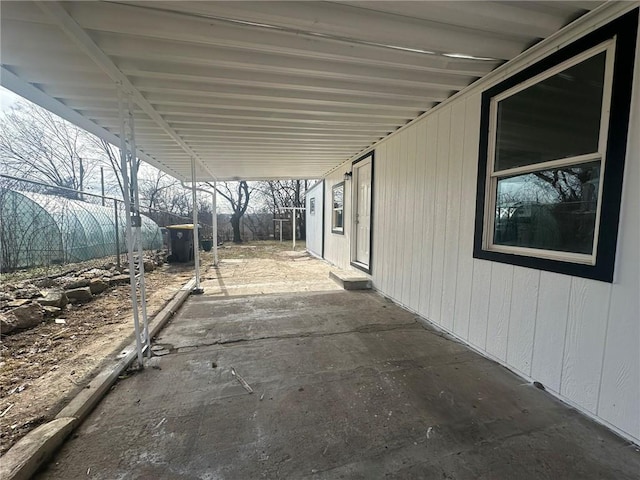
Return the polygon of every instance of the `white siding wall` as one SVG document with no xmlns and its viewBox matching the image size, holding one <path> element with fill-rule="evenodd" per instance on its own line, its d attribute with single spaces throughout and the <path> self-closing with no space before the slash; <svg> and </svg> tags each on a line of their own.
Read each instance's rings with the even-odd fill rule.
<svg viewBox="0 0 640 480">
<path fill-rule="evenodd" d="M 325 259 L 331 263 L 343 269 L 350 269 L 350 246 L 349 242 L 351 231 L 351 181 L 345 182 L 344 199 L 344 234 L 340 234 L 332 233 L 331 229 L 332 225 L 332 190 L 333 186 L 343 181 L 344 173 L 351 171 L 351 163 L 344 165 L 329 176 L 325 178 L 325 205 L 326 209 L 325 216 L 324 243 L 325 241 Z"/>
<path fill-rule="evenodd" d="M 542 382 L 550 391 L 630 438 L 640 441 L 640 141 L 640 88 L 635 88 L 624 187 L 615 280 L 613 284 L 474 259 L 472 253 L 474 226 L 481 98 L 479 92 L 457 98 L 377 145 L 375 149 L 375 166 L 372 277 L 374 286 L 383 294 L 424 317 L 525 377 Z M 330 215 L 327 211 L 325 258 L 344 269 L 349 267 L 350 185 L 347 181 L 345 209 L 345 236 L 330 233 Z M 348 166 L 327 177 L 326 204 L 330 205 L 331 185 L 340 182 Z M 640 85 L 640 46 L 634 86 Z"/>
<path fill-rule="evenodd" d="M 322 257 L 322 252 L 323 232 L 322 228 L 323 210 L 323 182 L 321 181 L 306 192 L 306 198 L 306 246 L 307 250 L 318 257 Z M 315 211 L 312 215 L 310 205 L 313 198 L 315 205 Z"/>
</svg>

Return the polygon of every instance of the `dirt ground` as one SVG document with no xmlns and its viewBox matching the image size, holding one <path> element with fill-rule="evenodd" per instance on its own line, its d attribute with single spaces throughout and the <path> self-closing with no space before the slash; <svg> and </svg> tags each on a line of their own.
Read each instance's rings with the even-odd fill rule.
<svg viewBox="0 0 640 480">
<path fill-rule="evenodd" d="M 89 304 L 73 307 L 61 316 L 67 324 L 47 323 L 33 329 L 2 338 L 0 368 L 0 454 L 4 454 L 11 446 L 31 430 L 54 417 L 97 373 L 106 360 L 121 351 L 134 337 L 129 284 L 109 289 Z M 210 281 L 210 288 L 223 277 L 234 277 L 240 266 L 249 264 L 252 259 L 260 260 L 258 270 L 244 272 L 255 279 L 264 275 L 264 271 L 276 268 L 280 273 L 287 263 L 310 259 L 304 255 L 305 242 L 297 242 L 296 252 L 291 252 L 291 242 L 264 241 L 239 245 L 226 245 L 219 247 L 220 269 L 212 269 L 213 254 L 207 253 L 202 254 L 203 284 Z M 150 318 L 162 309 L 173 296 L 193 275 L 193 265 L 165 265 L 145 275 L 147 288 L 147 310 Z M 329 270 L 323 262 L 316 262 L 322 268 Z M 247 281 L 247 276 L 243 275 L 243 283 Z M 284 265 L 273 267 L 283 261 Z"/>
<path fill-rule="evenodd" d="M 0 454 L 4 453 L 18 440 L 35 427 L 51 419 L 93 378 L 106 359 L 118 352 L 132 340 L 133 324 L 129 284 L 111 288 L 88 304 L 70 307 L 61 317 L 66 323 L 46 323 L 32 329 L 2 338 L 0 368 Z M 145 275 L 147 288 L 147 312 L 151 319 L 193 275 L 193 266 L 165 265 Z M 209 259 L 205 255 L 204 265 Z"/>
</svg>

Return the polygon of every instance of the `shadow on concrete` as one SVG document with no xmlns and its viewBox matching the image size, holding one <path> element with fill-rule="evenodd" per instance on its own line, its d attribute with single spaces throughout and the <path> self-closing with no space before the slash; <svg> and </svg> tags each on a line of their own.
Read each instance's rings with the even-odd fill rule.
<svg viewBox="0 0 640 480">
<path fill-rule="evenodd" d="M 37 479 L 95 478 L 100 479 L 300 479 L 448 478 L 453 479 L 638 479 L 640 453 L 620 438 L 495 363 L 480 356 L 437 331 L 423 327 L 418 318 L 372 292 L 330 291 L 222 297 L 206 295 L 190 298 L 157 340 L 172 346 L 170 354 L 155 358 L 153 367 L 118 383 Z M 240 375 L 254 391 L 250 395 L 236 377 Z"/>
</svg>

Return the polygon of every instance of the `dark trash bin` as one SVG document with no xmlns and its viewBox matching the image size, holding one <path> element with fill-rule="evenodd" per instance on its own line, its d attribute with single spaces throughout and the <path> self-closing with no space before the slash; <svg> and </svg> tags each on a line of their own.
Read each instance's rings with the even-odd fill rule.
<svg viewBox="0 0 640 480">
<path fill-rule="evenodd" d="M 209 252 L 212 250 L 213 246 L 213 240 L 211 239 L 205 239 L 200 242 L 201 247 L 205 252 Z"/>
</svg>

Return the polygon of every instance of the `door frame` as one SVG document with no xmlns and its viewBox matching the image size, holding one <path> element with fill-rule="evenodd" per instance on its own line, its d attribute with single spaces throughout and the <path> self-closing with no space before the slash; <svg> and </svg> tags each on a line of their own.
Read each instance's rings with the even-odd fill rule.
<svg viewBox="0 0 640 480">
<path fill-rule="evenodd" d="M 352 178 L 351 185 L 351 230 L 352 234 L 350 237 L 350 265 L 368 274 L 372 274 L 373 254 L 373 228 L 374 206 L 374 181 L 375 151 L 372 150 L 352 162 L 351 169 Z M 358 163 L 370 159 L 371 165 L 370 207 L 369 236 L 369 262 L 366 266 L 363 264 L 355 261 L 357 253 L 357 226 L 356 221 L 358 205 L 357 194 L 357 179 L 354 173 L 354 168 Z"/>
</svg>

